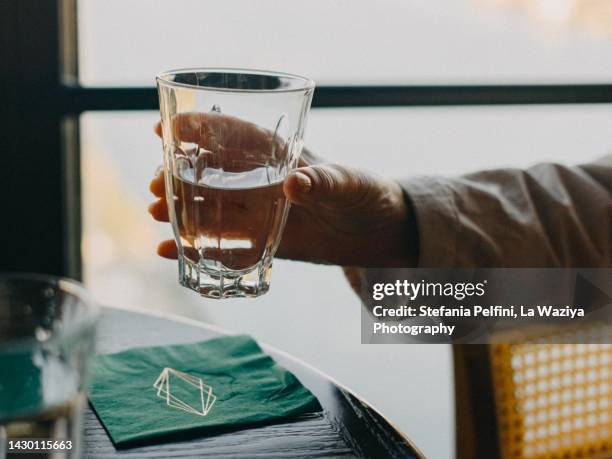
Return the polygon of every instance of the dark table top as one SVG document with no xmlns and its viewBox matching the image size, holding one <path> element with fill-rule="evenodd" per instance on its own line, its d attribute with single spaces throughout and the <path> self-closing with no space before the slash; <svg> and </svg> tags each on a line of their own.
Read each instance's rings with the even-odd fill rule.
<svg viewBox="0 0 612 459">
<path fill-rule="evenodd" d="M 324 409 L 323 413 L 301 417 L 297 419 L 190 440 L 151 446 L 120 450 L 115 449 L 101 424 L 91 409 L 87 409 L 84 419 L 84 457 L 89 458 L 258 458 L 364 457 L 373 458 L 419 458 L 423 457 L 407 438 L 364 401 L 314 368 L 282 352 L 266 346 L 262 346 L 277 362 L 294 373 L 317 397 Z M 97 349 L 99 353 L 112 353 L 135 347 L 195 342 L 219 336 L 223 332 L 213 327 L 193 321 L 164 317 L 117 309 L 103 308 L 97 339 Z"/>
</svg>

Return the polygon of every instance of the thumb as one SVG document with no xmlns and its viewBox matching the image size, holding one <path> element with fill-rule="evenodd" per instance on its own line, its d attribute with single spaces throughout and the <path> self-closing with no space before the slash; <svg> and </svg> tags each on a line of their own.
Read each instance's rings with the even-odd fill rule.
<svg viewBox="0 0 612 459">
<path fill-rule="evenodd" d="M 284 183 L 284 193 L 291 202 L 298 205 L 309 205 L 313 204 L 337 206 L 342 205 L 343 207 L 359 203 L 368 193 L 372 187 L 371 177 L 358 170 L 337 165 L 327 164 L 299 168 L 291 172 Z"/>
</svg>

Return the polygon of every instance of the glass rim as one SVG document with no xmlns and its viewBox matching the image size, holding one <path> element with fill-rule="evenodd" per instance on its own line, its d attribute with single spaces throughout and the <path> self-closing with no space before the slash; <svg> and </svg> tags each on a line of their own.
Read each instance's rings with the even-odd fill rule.
<svg viewBox="0 0 612 459">
<path fill-rule="evenodd" d="M 295 74 L 277 71 L 253 69 L 224 67 L 193 67 L 167 70 L 156 75 L 156 80 L 158 84 L 173 87 L 185 88 L 195 90 L 232 93 L 248 93 L 252 94 L 265 93 L 281 93 L 304 92 L 315 88 L 315 81 L 307 77 Z M 272 89 L 252 89 L 230 88 L 201 86 L 185 83 L 181 83 L 169 80 L 168 76 L 186 73 L 197 73 L 195 72 L 205 73 L 228 74 L 243 74 L 253 76 L 268 76 L 285 78 L 302 82 L 299 87 Z"/>
<path fill-rule="evenodd" d="M 49 283 L 53 283 L 58 286 L 60 290 L 68 293 L 80 299 L 83 305 L 83 313 L 79 315 L 69 326 L 53 332 L 48 340 L 60 340 L 80 332 L 81 331 L 94 326 L 98 319 L 100 314 L 100 307 L 92 299 L 89 293 L 82 284 L 74 280 L 63 277 L 53 275 L 38 273 L 4 272 L 0 272 L 0 282 L 13 279 L 18 280 L 35 281 Z M 34 336 L 28 336 L 9 340 L 4 343 L 0 342 L 0 350 L 7 348 L 11 351 L 30 346 L 37 346 L 42 343 Z"/>
</svg>

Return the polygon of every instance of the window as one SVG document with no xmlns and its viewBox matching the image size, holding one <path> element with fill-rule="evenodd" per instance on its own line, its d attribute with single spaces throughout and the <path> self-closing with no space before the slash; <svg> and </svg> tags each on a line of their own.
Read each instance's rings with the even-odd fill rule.
<svg viewBox="0 0 612 459">
<path fill-rule="evenodd" d="M 268 68 L 307 74 L 319 82 L 306 138 L 309 146 L 327 158 L 394 176 L 425 173 L 454 174 L 485 167 L 524 166 L 543 159 L 576 163 L 606 152 L 610 144 L 609 125 L 612 97 L 612 60 L 612 36 L 600 30 L 608 15 L 586 13 L 570 0 L 561 2 L 567 9 L 537 9 L 557 2 L 496 0 L 362 1 L 229 0 L 222 2 L 187 0 L 48 0 L 6 0 L 0 3 L 0 60 L 3 65 L 4 106 L 0 119 L 9 136 L 5 158 L 9 189 L 23 192 L 23 199 L 6 204 L 7 218 L 0 231 L 7 242 L 3 268 L 44 271 L 81 276 L 99 301 L 112 305 L 170 311 L 252 334 L 309 361 L 364 395 L 432 457 L 451 457 L 453 449 L 452 386 L 449 348 L 442 346 L 359 346 L 359 307 L 338 269 L 276 260 L 271 292 L 247 304 L 237 300 L 211 305 L 176 284 L 176 264 L 154 257 L 155 241 L 170 234 L 167 225 L 155 223 L 147 217 L 147 183 L 162 154 L 151 127 L 157 117 L 153 75 L 168 68 L 191 66 L 234 66 Z M 422 364 L 421 374 L 410 374 L 400 362 L 411 359 Z M 429 395 L 412 393 L 409 385 L 430 387 Z M 362 378 L 365 367 L 387 378 Z M 298 284 L 304 293 L 296 299 L 294 293 Z"/>
<path fill-rule="evenodd" d="M 605 82 L 612 78 L 612 60 L 603 58 L 612 48 L 612 36 L 601 33 L 598 28 L 563 20 L 562 12 L 513 9 L 501 6 L 499 1 L 473 0 L 385 0 L 374 2 L 359 0 L 313 0 L 306 2 L 295 0 L 227 0 L 222 2 L 207 0 L 173 0 L 171 8 L 166 0 L 79 0 L 80 79 L 85 85 L 152 85 L 154 75 L 163 70 L 160 65 L 170 68 L 223 66 L 277 69 L 310 76 L 320 84 L 445 84 Z M 536 0 L 530 3 L 568 4 L 572 1 L 542 2 Z"/>
</svg>

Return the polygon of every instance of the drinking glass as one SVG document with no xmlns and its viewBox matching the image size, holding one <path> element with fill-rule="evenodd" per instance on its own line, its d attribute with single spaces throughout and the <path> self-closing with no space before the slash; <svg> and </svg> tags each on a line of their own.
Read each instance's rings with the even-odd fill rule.
<svg viewBox="0 0 612 459">
<path fill-rule="evenodd" d="M 30 452 L 39 457 L 68 458 L 80 458 L 81 411 L 85 403 L 85 374 L 87 359 L 92 355 L 95 325 L 98 314 L 97 308 L 89 299 L 84 289 L 77 283 L 64 279 L 43 275 L 15 274 L 0 274 L 0 458 L 9 453 Z"/>
<path fill-rule="evenodd" d="M 308 78 L 281 73 L 235 69 L 188 69 L 164 72 L 157 77 L 160 106 L 164 156 L 164 172 L 168 210 L 178 250 L 179 283 L 209 298 L 256 297 L 269 290 L 273 257 L 279 244 L 289 208 L 283 192 L 283 183 L 289 172 L 296 167 L 303 145 L 303 136 L 315 83 Z"/>
</svg>

